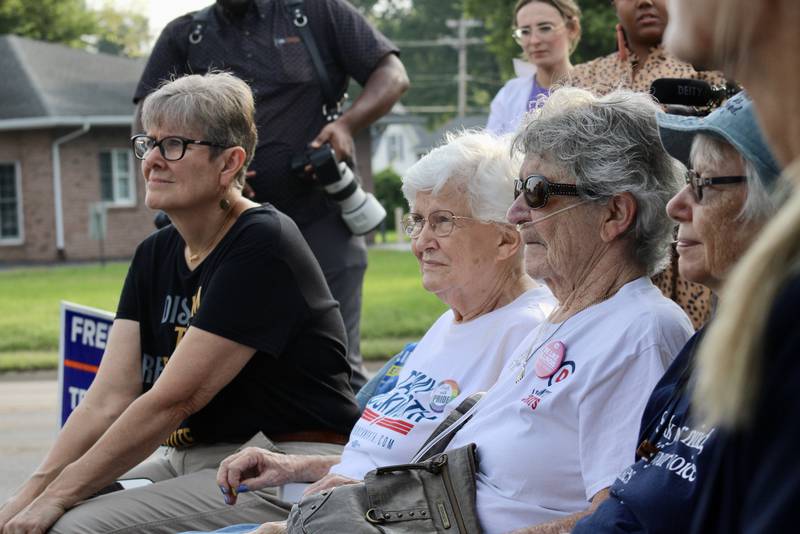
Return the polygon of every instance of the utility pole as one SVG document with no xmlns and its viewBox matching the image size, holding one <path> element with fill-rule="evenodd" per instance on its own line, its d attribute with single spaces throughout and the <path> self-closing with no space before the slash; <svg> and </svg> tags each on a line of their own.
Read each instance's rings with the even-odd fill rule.
<svg viewBox="0 0 800 534">
<path fill-rule="evenodd" d="M 458 91 L 457 114 L 461 118 L 466 115 L 467 92 L 467 82 L 473 79 L 468 75 L 467 62 L 467 49 L 468 45 L 485 44 L 483 39 L 477 38 L 467 38 L 467 32 L 469 28 L 482 26 L 481 20 L 467 19 L 463 17 L 459 19 L 448 19 L 446 23 L 448 27 L 458 30 L 457 37 L 443 37 L 433 40 L 399 41 L 394 41 L 399 47 L 407 47 L 451 46 L 458 51 L 458 72 L 456 76 Z M 436 112 L 447 111 L 443 109 L 427 110 L 423 112 Z"/>
<path fill-rule="evenodd" d="M 466 111 L 467 93 L 467 82 L 472 78 L 468 75 L 467 66 L 467 45 L 484 42 L 480 39 L 467 39 L 467 30 L 472 27 L 478 27 L 482 26 L 482 22 L 474 19 L 466 19 L 462 16 L 459 20 L 450 19 L 445 22 L 449 28 L 457 28 L 458 32 L 458 36 L 454 45 L 458 52 L 458 72 L 457 76 L 458 92 L 457 115 L 461 117 L 465 116 Z"/>
</svg>

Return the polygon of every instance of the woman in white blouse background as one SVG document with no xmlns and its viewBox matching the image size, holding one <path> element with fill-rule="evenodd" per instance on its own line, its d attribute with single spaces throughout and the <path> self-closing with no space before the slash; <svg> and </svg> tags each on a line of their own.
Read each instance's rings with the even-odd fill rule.
<svg viewBox="0 0 800 534">
<path fill-rule="evenodd" d="M 581 36 L 580 9 L 574 0 L 518 0 L 514 9 L 514 28 L 512 35 L 522 49 L 524 60 L 514 59 L 514 69 L 517 76 L 506 83 L 493 99 L 487 129 L 496 134 L 506 134 L 517 130 L 524 115 L 533 108 L 541 95 L 547 96 L 552 86 L 567 78 L 572 68 L 569 56 L 576 48 Z"/>
</svg>

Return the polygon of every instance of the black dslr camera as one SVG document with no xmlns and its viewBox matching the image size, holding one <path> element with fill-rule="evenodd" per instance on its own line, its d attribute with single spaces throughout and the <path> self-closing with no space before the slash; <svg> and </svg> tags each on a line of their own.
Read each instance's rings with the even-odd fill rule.
<svg viewBox="0 0 800 534">
<path fill-rule="evenodd" d="M 364 235 L 377 228 L 386 216 L 386 211 L 376 198 L 370 193 L 364 191 L 349 166 L 345 162 L 336 162 L 334 149 L 327 143 L 316 149 L 309 149 L 305 153 L 296 155 L 291 159 L 291 172 L 294 177 L 306 181 L 310 181 L 320 184 L 328 196 L 340 205 L 342 218 L 352 233 L 356 235 Z"/>
<path fill-rule="evenodd" d="M 299 179 L 309 181 L 315 181 L 324 186 L 334 183 L 341 179 L 341 175 L 339 170 L 334 151 L 330 144 L 326 143 L 316 150 L 310 148 L 303 153 L 294 155 L 291 161 L 291 172 L 293 176 Z"/>
</svg>

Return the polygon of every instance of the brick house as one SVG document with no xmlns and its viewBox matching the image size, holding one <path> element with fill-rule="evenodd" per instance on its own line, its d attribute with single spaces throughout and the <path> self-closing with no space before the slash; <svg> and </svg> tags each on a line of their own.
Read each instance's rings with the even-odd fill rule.
<svg viewBox="0 0 800 534">
<path fill-rule="evenodd" d="M 90 225 L 92 207 L 105 206 L 107 233 L 103 243 L 105 256 L 111 258 L 128 258 L 142 239 L 153 230 L 152 212 L 144 206 L 142 185 L 138 182 L 136 164 L 129 146 L 130 126 L 134 110 L 131 97 L 144 65 L 142 61 L 102 54 L 94 54 L 60 45 L 41 42 L 16 36 L 0 36 L 0 129 L 0 263 L 35 262 L 97 259 L 100 255 L 100 241 L 91 238 Z"/>
</svg>

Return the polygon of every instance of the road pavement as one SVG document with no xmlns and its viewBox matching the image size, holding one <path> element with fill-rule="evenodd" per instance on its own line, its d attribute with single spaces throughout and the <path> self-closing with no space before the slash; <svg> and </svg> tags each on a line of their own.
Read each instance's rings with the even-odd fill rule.
<svg viewBox="0 0 800 534">
<path fill-rule="evenodd" d="M 0 375 L 0 502 L 4 502 L 13 492 L 38 465 L 46 453 L 56 434 L 58 405 L 56 372 L 13 374 Z"/>
<path fill-rule="evenodd" d="M 14 373 L 0 374 L 0 503 L 4 502 L 39 464 L 47 452 L 57 432 L 58 424 L 58 405 L 57 376 L 55 371 L 47 371 L 32 373 Z M 382 361 L 369 361 L 366 365 L 370 377 L 383 365 Z"/>
</svg>

